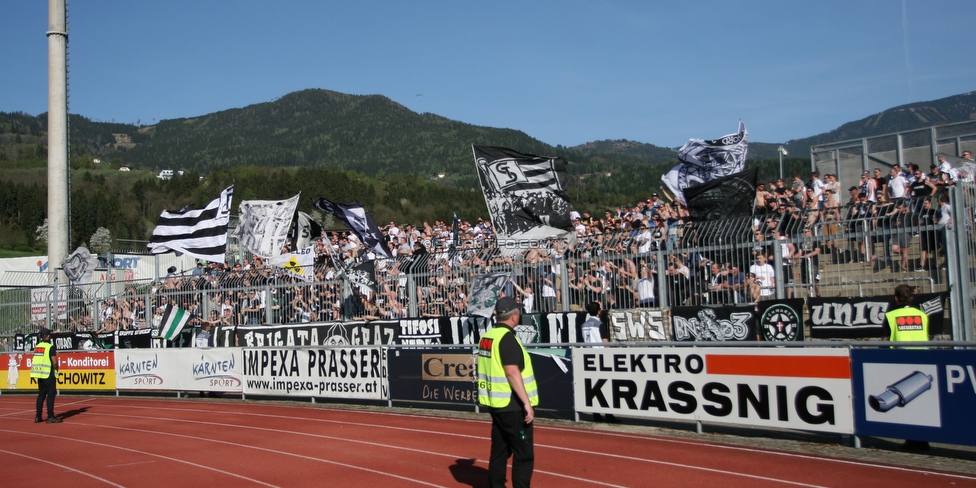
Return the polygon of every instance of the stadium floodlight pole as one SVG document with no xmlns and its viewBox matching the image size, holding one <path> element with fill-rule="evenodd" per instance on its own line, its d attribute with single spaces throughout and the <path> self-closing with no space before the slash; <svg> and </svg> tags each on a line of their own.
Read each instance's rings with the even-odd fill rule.
<svg viewBox="0 0 976 488">
<path fill-rule="evenodd" d="M 49 25 L 46 35 L 48 39 L 48 68 L 49 72 L 48 111 L 48 222 L 47 254 L 49 270 L 56 271 L 68 253 L 69 227 L 68 204 L 68 151 L 67 86 L 67 38 L 66 0 L 49 0 Z"/>
<path fill-rule="evenodd" d="M 784 155 L 788 155 L 788 151 L 782 146 L 778 146 L 779 160 L 779 178 L 782 179 L 784 178 L 783 157 Z"/>
</svg>

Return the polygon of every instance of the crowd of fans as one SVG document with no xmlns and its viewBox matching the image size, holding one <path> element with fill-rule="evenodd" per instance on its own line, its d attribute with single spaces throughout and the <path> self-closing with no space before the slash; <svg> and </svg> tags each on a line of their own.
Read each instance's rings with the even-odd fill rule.
<svg viewBox="0 0 976 488">
<path fill-rule="evenodd" d="M 324 232 L 315 241 L 317 256 L 312 284 L 293 278 L 255 256 L 233 263 L 198 263 L 193 271 L 170 270 L 166 277 L 149 285 L 130 285 L 124 294 L 101 302 L 93 314 L 81 305 L 62 328 L 103 331 L 157 327 L 169 301 L 191 312 L 194 324 L 236 325 L 298 323 L 353 319 L 365 320 L 464 315 L 473 275 L 494 272 L 511 272 L 510 286 L 505 291 L 520 301 L 527 313 L 562 310 L 566 301 L 571 310 L 582 310 L 585 304 L 596 300 L 608 309 L 658 306 L 661 291 L 667 294 L 669 305 L 749 303 L 773 297 L 780 279 L 788 298 L 801 288 L 810 296 L 820 295 L 821 258 L 833 263 L 869 263 L 898 272 L 926 271 L 936 266 L 952 216 L 945 189 L 959 181 L 973 182 L 971 156 L 959 170 L 948 163 L 932 165 L 926 173 L 915 165 L 865 171 L 857 184 L 844 189 L 836 175 L 813 172 L 806 181 L 797 173 L 789 183 L 781 179 L 757 185 L 755 217 L 748 220 L 742 234 L 731 224 L 710 229 L 689 221 L 687 209 L 663 189 L 633 206 L 619 206 L 600 215 L 571 212 L 575 238 L 539 241 L 517 252 L 504 252 L 494 245 L 495 235 L 489 219 L 416 225 L 390 222 L 381 229 L 395 259 L 380 259 L 351 232 Z M 362 291 L 341 279 L 341 270 L 366 260 L 375 260 L 376 291 Z M 913 240 L 919 243 L 919 259 L 908 259 Z M 783 268 L 774 269 L 777 251 Z"/>
</svg>

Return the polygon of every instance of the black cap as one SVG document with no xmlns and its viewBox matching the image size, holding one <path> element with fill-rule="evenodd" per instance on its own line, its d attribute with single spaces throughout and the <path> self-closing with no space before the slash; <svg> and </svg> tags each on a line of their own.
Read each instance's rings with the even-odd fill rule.
<svg viewBox="0 0 976 488">
<path fill-rule="evenodd" d="M 858 187 L 856 186 L 852 186 L 847 190 L 850 191 L 854 191 L 858 190 Z"/>
<path fill-rule="evenodd" d="M 511 297 L 501 297 L 497 302 L 495 306 L 495 313 L 500 314 L 508 313 L 514 310 L 520 309 L 521 307 L 515 299 Z"/>
<path fill-rule="evenodd" d="M 167 270 L 168 273 L 174 273 L 177 271 L 177 267 L 175 266 L 170 266 Z"/>
<path fill-rule="evenodd" d="M 44 337 L 51 335 L 52 331 L 49 329 L 45 327 L 41 327 L 38 332 L 38 336 L 43 338 Z"/>
</svg>

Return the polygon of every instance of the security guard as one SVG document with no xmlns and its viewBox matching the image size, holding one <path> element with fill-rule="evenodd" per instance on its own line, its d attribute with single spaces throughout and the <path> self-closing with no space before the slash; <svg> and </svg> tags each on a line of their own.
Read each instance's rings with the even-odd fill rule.
<svg viewBox="0 0 976 488">
<path fill-rule="evenodd" d="M 495 307 L 496 325 L 480 339 L 478 355 L 478 401 L 490 412 L 492 419 L 492 441 L 488 474 L 490 487 L 505 487 L 507 458 L 513 455 L 512 472 L 514 487 L 529 487 L 534 466 L 533 430 L 534 408 L 539 402 L 538 389 L 530 357 L 512 329 L 519 324 L 521 306 L 512 297 L 501 297 Z"/>
<path fill-rule="evenodd" d="M 889 341 L 912 342 L 923 342 L 929 340 L 928 331 L 928 318 L 925 312 L 917 308 L 911 306 L 913 298 L 913 289 L 907 285 L 900 285 L 895 288 L 894 297 L 897 307 L 885 314 L 889 331 Z"/>
<path fill-rule="evenodd" d="M 41 328 L 38 333 L 39 341 L 35 348 L 32 363 L 30 377 L 36 379 L 39 393 L 36 404 L 36 416 L 34 422 L 38 423 L 42 422 L 42 408 L 46 398 L 48 417 L 46 423 L 61 423 L 63 420 L 54 415 L 54 405 L 57 392 L 57 381 L 58 375 L 57 368 L 56 349 L 51 340 L 51 331 L 46 328 Z"/>
<path fill-rule="evenodd" d="M 900 285 L 895 288 L 894 297 L 897 308 L 885 313 L 887 326 L 890 330 L 888 338 L 890 341 L 909 342 L 925 342 L 929 340 L 928 331 L 928 318 L 926 312 L 911 306 L 913 299 L 913 289 L 907 285 Z M 928 441 L 910 440 L 905 440 L 904 447 L 909 450 L 922 451 L 929 449 Z"/>
</svg>

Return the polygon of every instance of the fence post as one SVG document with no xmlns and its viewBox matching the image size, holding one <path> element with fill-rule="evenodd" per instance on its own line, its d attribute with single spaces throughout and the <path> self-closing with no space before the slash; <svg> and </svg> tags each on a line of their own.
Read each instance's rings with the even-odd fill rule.
<svg viewBox="0 0 976 488">
<path fill-rule="evenodd" d="M 667 264 L 665 260 L 663 251 L 659 247 L 656 251 L 657 271 L 656 277 L 657 283 L 657 302 L 659 308 L 665 308 L 669 307 L 669 299 L 667 283 Z"/>
<path fill-rule="evenodd" d="M 784 271 L 784 263 L 781 240 L 773 240 L 774 244 L 771 246 L 773 251 L 774 257 L 775 278 L 776 298 L 781 300 L 785 298 L 785 286 L 788 279 Z"/>
<path fill-rule="evenodd" d="M 952 213 L 951 219 L 952 229 L 944 229 L 946 236 L 946 268 L 949 281 L 950 302 L 951 316 L 959 319 L 953 321 L 953 339 L 957 341 L 970 341 L 974 339 L 971 285 L 970 280 L 972 276 L 968 252 L 970 219 L 964 206 L 965 202 L 964 189 L 959 185 L 950 187 L 949 195 Z"/>
<path fill-rule="evenodd" d="M 559 309 L 563 312 L 569 312 L 571 309 L 571 298 L 569 290 L 568 265 L 568 259 L 560 259 L 558 262 L 560 286 L 560 299 Z"/>
<path fill-rule="evenodd" d="M 409 310 L 410 317 L 418 317 L 417 298 L 417 290 L 415 278 L 416 269 L 411 269 L 411 272 L 407 274 Z"/>
</svg>

